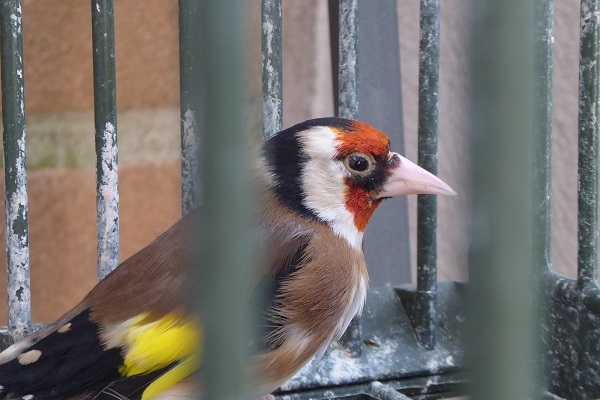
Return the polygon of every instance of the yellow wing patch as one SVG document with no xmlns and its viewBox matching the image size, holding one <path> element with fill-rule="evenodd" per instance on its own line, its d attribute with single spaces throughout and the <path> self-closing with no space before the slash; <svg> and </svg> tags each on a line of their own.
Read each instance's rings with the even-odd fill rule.
<svg viewBox="0 0 600 400">
<path fill-rule="evenodd" d="M 145 389 L 142 396 L 143 400 L 149 399 L 170 387 L 196 370 L 200 366 L 202 332 L 198 321 L 194 319 L 183 319 L 179 313 L 170 313 L 159 319 L 148 323 L 147 314 L 142 314 L 129 323 L 121 338 L 126 350 L 124 362 L 119 371 L 124 376 L 129 376 L 147 373 L 163 368 L 174 362 L 180 363 L 156 380 Z"/>
</svg>

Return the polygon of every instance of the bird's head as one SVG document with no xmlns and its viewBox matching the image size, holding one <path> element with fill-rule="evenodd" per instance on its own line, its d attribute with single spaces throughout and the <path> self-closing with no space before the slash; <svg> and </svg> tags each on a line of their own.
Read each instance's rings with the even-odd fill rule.
<svg viewBox="0 0 600 400">
<path fill-rule="evenodd" d="M 347 239 L 353 247 L 360 248 L 365 227 L 373 212 L 384 199 L 398 195 L 415 194 L 432 194 L 455 195 L 454 190 L 439 178 L 396 153 L 390 151 L 390 142 L 387 136 L 369 125 L 356 121 L 339 118 L 320 118 L 306 121 L 285 130 L 265 142 L 263 149 L 263 159 L 268 172 L 268 181 L 280 201 L 303 216 L 316 219 L 329 224 L 335 233 Z"/>
</svg>

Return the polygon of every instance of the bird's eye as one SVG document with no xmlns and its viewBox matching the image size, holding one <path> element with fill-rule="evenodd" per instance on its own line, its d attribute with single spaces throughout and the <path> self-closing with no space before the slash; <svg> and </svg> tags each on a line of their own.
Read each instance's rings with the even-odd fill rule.
<svg viewBox="0 0 600 400">
<path fill-rule="evenodd" d="M 357 155 L 351 155 L 348 160 L 348 165 L 351 169 L 356 171 L 361 172 L 365 171 L 369 166 L 369 162 L 364 157 Z"/>
<path fill-rule="evenodd" d="M 344 163 L 349 172 L 355 175 L 364 176 L 369 174 L 372 170 L 375 163 L 372 157 L 366 154 L 360 153 L 353 153 L 344 158 Z"/>
</svg>

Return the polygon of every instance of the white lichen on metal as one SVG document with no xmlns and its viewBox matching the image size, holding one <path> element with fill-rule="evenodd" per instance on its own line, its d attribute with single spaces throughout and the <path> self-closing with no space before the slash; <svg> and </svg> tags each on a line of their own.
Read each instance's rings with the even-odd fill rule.
<svg viewBox="0 0 600 400">
<path fill-rule="evenodd" d="M 186 214 L 196 207 L 200 205 L 200 189 L 199 168 L 199 159 L 198 161 L 200 143 L 198 122 L 194 111 L 190 109 L 185 111 L 182 123 L 181 152 L 182 180 L 182 202 L 183 214 Z"/>
<path fill-rule="evenodd" d="M 97 173 L 98 180 L 97 185 L 97 198 L 98 272 L 99 279 L 103 278 L 115 268 L 119 262 L 119 203 L 118 180 L 118 153 L 116 139 L 117 139 L 115 126 L 110 122 L 106 122 L 103 134 L 103 141 L 100 152 L 98 165 L 100 169 Z"/>
<path fill-rule="evenodd" d="M 339 116 L 346 118 L 357 119 L 359 115 L 358 94 L 358 38 L 359 32 L 358 9 L 358 0 L 340 0 L 340 7 L 339 61 Z"/>
</svg>

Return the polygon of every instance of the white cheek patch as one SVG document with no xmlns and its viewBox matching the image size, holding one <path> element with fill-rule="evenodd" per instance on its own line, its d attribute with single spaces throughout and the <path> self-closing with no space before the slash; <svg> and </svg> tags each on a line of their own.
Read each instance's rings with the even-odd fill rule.
<svg viewBox="0 0 600 400">
<path fill-rule="evenodd" d="M 309 129 L 298 134 L 298 138 L 306 155 L 316 159 L 330 160 L 334 159 L 337 153 L 337 149 L 338 143 L 336 139 L 337 135 L 331 128 L 323 126 L 318 126 Z"/>
<path fill-rule="evenodd" d="M 354 223 L 354 216 L 346 207 L 344 200 L 347 188 L 344 180 L 349 174 L 341 161 L 335 160 L 338 144 L 335 131 L 327 127 L 315 127 L 299 134 L 299 139 L 307 159 L 302 172 L 301 178 L 305 196 L 304 205 L 313 212 L 321 219 L 329 224 L 337 235 L 347 240 L 353 248 L 361 250 L 363 233 L 358 231 Z"/>
</svg>

